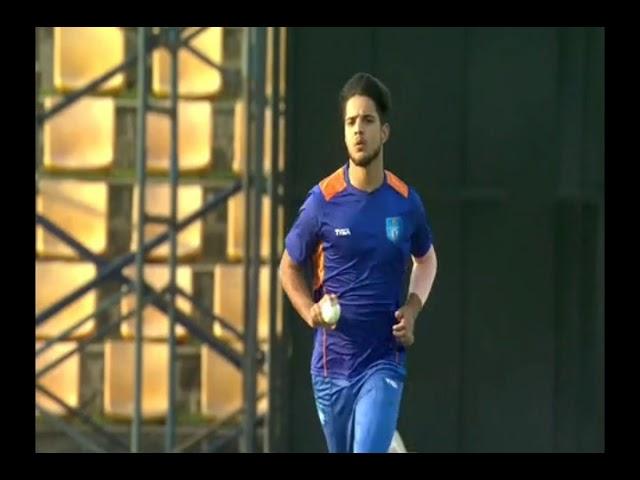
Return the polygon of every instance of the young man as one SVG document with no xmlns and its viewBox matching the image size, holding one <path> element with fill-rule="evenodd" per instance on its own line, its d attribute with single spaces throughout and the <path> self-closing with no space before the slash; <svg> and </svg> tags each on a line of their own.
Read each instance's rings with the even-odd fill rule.
<svg viewBox="0 0 640 480">
<path fill-rule="evenodd" d="M 345 84 L 340 95 L 348 162 L 311 189 L 286 239 L 280 270 L 282 286 L 294 307 L 307 324 L 316 331 L 311 366 L 312 383 L 318 414 L 330 452 L 387 452 L 395 432 L 405 377 L 405 348 L 414 343 L 414 322 L 428 297 L 436 274 L 437 262 L 427 217 L 420 196 L 397 177 L 383 168 L 383 145 L 389 139 L 390 127 L 387 121 L 391 100 L 387 88 L 377 79 L 367 73 L 358 73 Z M 320 312 L 324 302 L 340 305 L 340 315 L 337 323 L 327 323 Z M 402 299 L 402 281 L 411 256 L 413 260 L 408 296 Z M 304 267 L 310 259 L 314 267 L 313 297 L 305 280 Z"/>
</svg>

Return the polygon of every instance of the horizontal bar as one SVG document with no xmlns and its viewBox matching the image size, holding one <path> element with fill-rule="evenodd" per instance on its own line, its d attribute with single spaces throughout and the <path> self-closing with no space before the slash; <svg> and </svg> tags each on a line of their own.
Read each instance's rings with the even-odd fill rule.
<svg viewBox="0 0 640 480">
<path fill-rule="evenodd" d="M 172 223 L 170 217 L 161 216 L 153 215 L 145 215 L 145 222 L 158 224 L 169 225 Z"/>
<path fill-rule="evenodd" d="M 147 105 L 147 110 L 156 113 L 171 116 L 173 115 L 174 111 L 171 107 L 150 103 L 148 104 Z"/>
</svg>

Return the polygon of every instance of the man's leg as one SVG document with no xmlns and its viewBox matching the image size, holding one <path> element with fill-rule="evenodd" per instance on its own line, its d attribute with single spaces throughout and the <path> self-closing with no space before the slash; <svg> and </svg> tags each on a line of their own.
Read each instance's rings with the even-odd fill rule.
<svg viewBox="0 0 640 480">
<path fill-rule="evenodd" d="M 364 382 L 361 388 L 356 402 L 354 424 L 355 435 L 353 449 L 354 453 L 387 453 L 396 429 L 404 383 L 402 375 L 396 374 L 388 369 L 382 369 L 372 373 Z"/>
<path fill-rule="evenodd" d="M 313 376 L 312 381 L 316 407 L 325 437 L 329 453 L 346 453 L 348 448 L 347 439 L 348 428 L 352 410 L 353 400 L 353 396 L 349 388 L 349 383 L 344 380 L 331 379 L 326 377 L 318 376 Z"/>
</svg>

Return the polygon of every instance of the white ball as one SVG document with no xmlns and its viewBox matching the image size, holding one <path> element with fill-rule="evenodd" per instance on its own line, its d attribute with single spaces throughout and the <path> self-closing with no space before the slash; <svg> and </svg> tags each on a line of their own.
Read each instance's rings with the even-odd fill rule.
<svg viewBox="0 0 640 480">
<path fill-rule="evenodd" d="M 324 321 L 329 324 L 336 324 L 341 314 L 340 307 L 339 303 L 333 304 L 328 300 L 323 302 L 321 306 L 321 313 Z"/>
</svg>

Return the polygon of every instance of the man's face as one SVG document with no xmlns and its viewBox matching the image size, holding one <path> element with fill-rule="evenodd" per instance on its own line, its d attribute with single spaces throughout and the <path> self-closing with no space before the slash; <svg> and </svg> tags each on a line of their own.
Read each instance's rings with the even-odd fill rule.
<svg viewBox="0 0 640 480">
<path fill-rule="evenodd" d="M 389 124 L 381 125 L 379 117 L 373 100 L 365 96 L 357 95 L 350 98 L 345 105 L 345 121 L 344 125 L 345 141 L 349 155 L 352 160 L 356 165 L 364 167 L 368 166 L 380 153 L 383 144 L 388 139 L 389 131 Z"/>
</svg>

